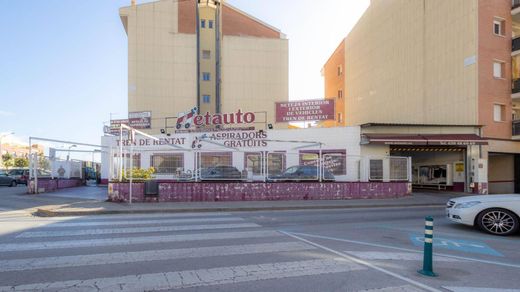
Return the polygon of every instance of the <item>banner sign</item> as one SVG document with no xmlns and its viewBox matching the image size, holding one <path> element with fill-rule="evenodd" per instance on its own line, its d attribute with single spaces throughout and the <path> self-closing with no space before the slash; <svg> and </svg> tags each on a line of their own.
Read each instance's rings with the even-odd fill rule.
<svg viewBox="0 0 520 292">
<path fill-rule="evenodd" d="M 288 102 L 276 102 L 276 123 L 287 122 L 319 121 L 324 120 L 335 120 L 335 105 L 334 100 L 326 99 L 322 100 L 312 100 Z"/>
<path fill-rule="evenodd" d="M 124 124 L 136 129 L 151 129 L 151 112 L 147 112 L 129 112 L 128 119 L 123 119 L 111 120 L 109 129 L 104 128 L 104 132 L 114 135 L 119 135 L 120 129 L 120 124 Z"/>
<path fill-rule="evenodd" d="M 150 129 L 151 127 L 151 113 L 152 112 L 149 111 L 145 112 L 131 112 L 128 114 L 129 120 L 128 118 L 129 126 L 134 128 L 137 129 Z"/>
</svg>

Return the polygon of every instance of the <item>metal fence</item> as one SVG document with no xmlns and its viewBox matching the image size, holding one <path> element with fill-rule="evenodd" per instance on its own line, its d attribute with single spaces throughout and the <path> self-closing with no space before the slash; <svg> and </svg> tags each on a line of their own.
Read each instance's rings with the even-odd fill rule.
<svg viewBox="0 0 520 292">
<path fill-rule="evenodd" d="M 114 181 L 136 181 L 150 179 L 165 181 L 185 181 L 202 182 L 217 181 L 296 182 L 316 181 L 327 182 L 390 181 L 411 181 L 411 166 L 410 159 L 406 157 L 374 157 L 350 156 L 340 152 L 334 153 L 322 153 L 318 150 L 309 150 L 296 152 L 284 151 L 233 151 L 211 150 L 177 151 L 166 148 L 152 151 L 142 148 L 135 148 L 131 153 L 126 147 L 121 151 L 117 148 L 109 149 L 109 180 Z"/>
</svg>

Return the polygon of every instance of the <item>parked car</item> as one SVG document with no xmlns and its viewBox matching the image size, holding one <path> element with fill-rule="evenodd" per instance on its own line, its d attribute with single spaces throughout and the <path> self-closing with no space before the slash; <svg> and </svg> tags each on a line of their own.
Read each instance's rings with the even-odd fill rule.
<svg viewBox="0 0 520 292">
<path fill-rule="evenodd" d="M 288 168 L 280 174 L 269 177 L 268 181 L 318 181 L 319 179 L 318 170 L 318 166 L 293 166 Z M 322 181 L 335 181 L 334 175 L 328 170 L 324 169 Z"/>
<path fill-rule="evenodd" d="M 13 177 L 9 176 L 9 175 L 6 171 L 2 170 L 0 170 L 0 185 L 3 186 L 16 187 L 17 185 L 16 179 Z"/>
<path fill-rule="evenodd" d="M 200 172 L 200 176 L 201 180 L 238 180 L 242 178 L 241 172 L 236 168 L 232 166 L 214 166 L 216 167 L 211 167 L 202 169 Z"/>
<path fill-rule="evenodd" d="M 488 233 L 498 235 L 510 235 L 518 232 L 520 225 L 520 195 L 514 194 L 506 195 L 491 195 L 469 196 L 450 199 L 447 204 L 446 209 L 446 215 L 451 221 L 471 226 L 475 226 Z"/>
<path fill-rule="evenodd" d="M 17 184 L 22 184 L 27 185 L 27 181 L 29 177 L 29 169 L 23 168 L 13 168 L 8 171 L 9 176 L 10 176 L 16 179 Z"/>
<path fill-rule="evenodd" d="M 10 176 L 16 179 L 17 184 L 22 184 L 27 185 L 27 181 L 29 177 L 29 169 L 25 168 L 13 168 L 15 169 L 10 169 L 8 172 L 9 176 Z M 38 169 L 37 172 L 38 177 L 50 177 L 51 175 L 52 174 L 48 171 L 42 169 Z"/>
</svg>

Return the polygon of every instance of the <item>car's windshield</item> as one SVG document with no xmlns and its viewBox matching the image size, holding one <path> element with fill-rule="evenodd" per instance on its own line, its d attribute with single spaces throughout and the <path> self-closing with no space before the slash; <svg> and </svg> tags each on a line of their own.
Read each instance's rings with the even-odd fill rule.
<svg viewBox="0 0 520 292">
<path fill-rule="evenodd" d="M 287 174 L 291 174 L 296 173 L 299 167 L 297 166 L 293 166 L 295 167 L 291 167 L 287 169 L 286 169 L 284 173 Z"/>
</svg>

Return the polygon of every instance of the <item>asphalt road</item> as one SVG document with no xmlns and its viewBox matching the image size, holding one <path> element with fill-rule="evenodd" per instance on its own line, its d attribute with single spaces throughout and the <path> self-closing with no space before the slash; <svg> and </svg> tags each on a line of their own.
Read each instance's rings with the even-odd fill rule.
<svg viewBox="0 0 520 292">
<path fill-rule="evenodd" d="M 505 238 L 484 234 L 472 228 L 453 224 L 445 220 L 443 208 L 390 208 L 386 209 L 325 210 L 231 213 L 154 214 L 44 218 L 33 217 L 22 210 L 0 210 L 0 291 L 140 291 L 163 290 L 203 291 L 456 291 L 519 291 L 518 278 L 520 271 L 520 235 Z M 422 239 L 426 214 L 435 217 L 434 238 L 434 271 L 439 275 L 435 278 L 424 277 L 416 272 L 422 265 Z M 0 195 L 7 190 L 0 188 Z"/>
</svg>

